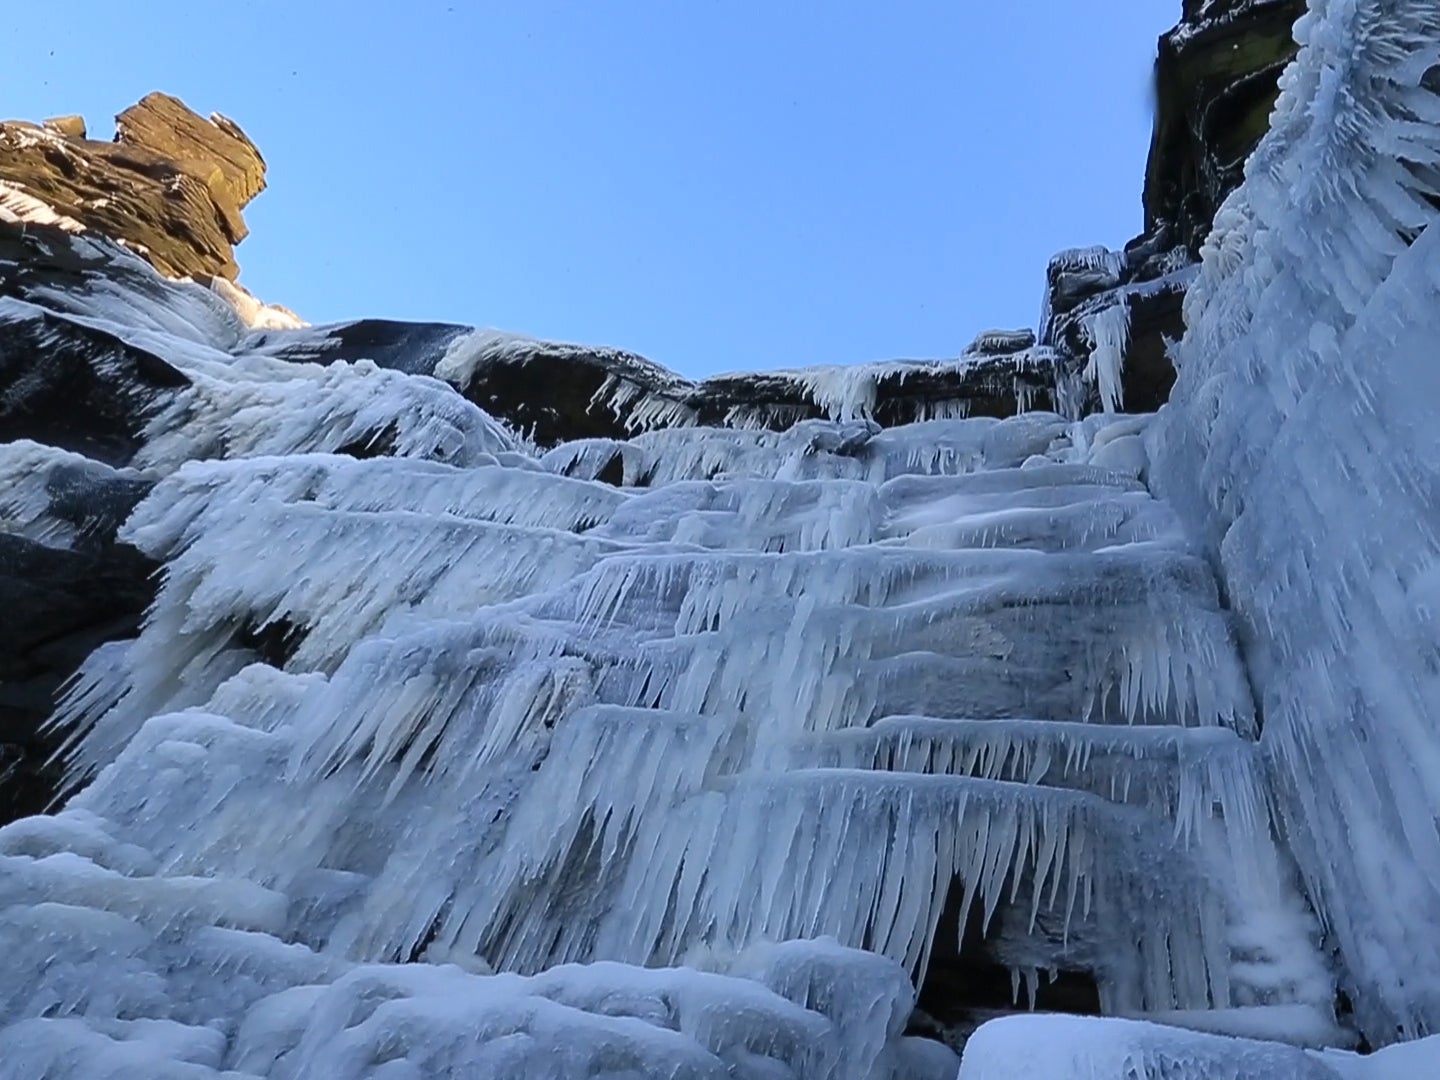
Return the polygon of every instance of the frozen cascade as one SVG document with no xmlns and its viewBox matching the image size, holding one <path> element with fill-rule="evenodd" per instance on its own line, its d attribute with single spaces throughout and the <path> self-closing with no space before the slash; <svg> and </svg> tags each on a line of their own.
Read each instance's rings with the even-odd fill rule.
<svg viewBox="0 0 1440 1080">
<path fill-rule="evenodd" d="M 1440 234 L 1433 233 L 1440 110 L 1432 71 L 1440 59 L 1440 3 L 1314 0 L 1296 32 L 1303 50 L 1286 74 L 1270 133 L 1248 164 L 1245 184 L 1221 208 L 1186 310 L 1188 330 L 1177 351 L 1178 387 L 1151 432 L 1154 481 L 1210 546 L 1245 626 L 1265 720 L 1262 744 L 1285 824 L 1315 906 L 1343 957 L 1344 984 L 1362 1029 L 1375 1044 L 1440 1031 L 1440 752 L 1435 620 L 1440 543 L 1435 527 L 1437 451 L 1432 413 L 1440 387 L 1432 360 L 1440 295 Z"/>
<path fill-rule="evenodd" d="M 784 432 L 682 429 L 533 453 L 456 396 L 441 439 L 392 427 L 431 391 L 427 379 L 333 368 L 283 372 L 295 416 L 266 384 L 267 358 L 230 370 L 151 329 L 146 345 L 252 411 L 253 438 L 190 394 L 161 411 L 140 462 L 150 478 L 178 460 L 128 519 L 121 536 L 166 567 L 141 636 L 95 652 L 64 706 L 73 794 L 62 812 L 0 829 L 0 933 L 26 975 L 6 987 L 0 1075 L 423 1076 L 489 1069 L 509 1075 L 951 1076 L 956 1059 L 939 1043 L 905 1034 L 943 920 L 978 921 L 1024 1004 L 1059 970 L 1093 977 L 1107 1013 L 1176 1017 L 1195 1010 L 1300 1010 L 1327 1026 L 1333 985 L 1287 859 L 1272 835 L 1247 679 L 1207 567 L 1116 445 L 1138 441 L 1143 418 L 1072 422 L 1050 415 L 932 421 L 883 430 L 869 420 L 807 421 Z M 3 450 L 11 476 L 77 467 L 72 455 L 21 442 Z M 17 529 L 45 538 L 44 500 L 21 484 L 2 509 Z M 357 428 L 396 432 L 379 458 L 326 454 Z M 617 456 L 628 484 L 594 479 Z"/>
<path fill-rule="evenodd" d="M 1255 1041 L 1246 1021 L 1215 1012 L 1209 1030 L 1238 1038 L 1180 1034 L 1153 1024 L 1046 1017 L 1009 1018 L 983 1027 L 967 1048 L 961 1077 L 1070 1076 L 1405 1078 L 1440 1075 L 1440 817 L 1436 608 L 1440 539 L 1435 528 L 1439 455 L 1432 412 L 1440 387 L 1432 360 L 1440 295 L 1440 233 L 1435 233 L 1440 153 L 1440 5 L 1431 0 L 1312 0 L 1294 32 L 1301 51 L 1282 78 L 1269 133 L 1246 164 L 1244 184 L 1221 206 L 1185 307 L 1186 334 L 1173 351 L 1179 378 L 1171 398 L 1147 432 L 1150 482 L 1206 544 L 1241 625 L 1264 723 L 1258 762 L 1314 909 L 1325 929 L 1356 1027 L 1381 1051 L 1369 1057 L 1293 1050 Z"/>
<path fill-rule="evenodd" d="M 57 551 L 84 538 L 85 520 L 53 512 L 69 482 L 104 483 L 128 517 L 121 536 L 165 568 L 142 633 L 92 654 L 61 709 L 70 793 L 61 811 L 0 827 L 0 1077 L 645 1077 L 952 1078 L 958 1065 L 916 1006 L 935 972 L 979 962 L 1006 970 L 1019 1015 L 982 1025 L 967 1047 L 962 1076 L 1380 1079 L 1434 1073 L 1434 1038 L 1362 1058 L 1319 1048 L 1346 1041 L 1333 1010 L 1337 978 L 1373 1044 L 1437 1027 L 1440 906 L 1433 613 L 1436 602 L 1431 371 L 1440 245 L 1430 233 L 1439 115 L 1426 73 L 1440 60 L 1440 6 L 1430 0 L 1313 0 L 1270 136 L 1218 220 L 1190 298 L 1174 404 L 1149 416 L 968 418 L 950 401 L 883 428 L 869 408 L 880 378 L 923 377 L 922 368 L 790 373 L 832 420 L 730 415 L 726 429 L 700 428 L 687 400 L 617 378 L 599 395 L 636 418 L 636 434 L 536 449 L 440 380 L 361 363 L 295 364 L 266 352 L 219 300 L 197 286 L 153 285 L 141 300 L 97 276 L 78 291 L 0 302 L 0 316 L 41 350 L 75 332 L 140 351 L 170 374 L 137 390 L 138 449 L 103 462 L 26 440 L 0 444 L 0 530 Z M 1124 306 L 1095 313 L 1095 382 L 1114 405 Z M 1105 1018 L 1045 1016 L 1055 985 L 1088 979 Z M 1054 272 L 1110 281 L 1116 256 L 1092 249 L 1059 256 Z M 443 377 L 503 346 L 462 337 Z M 101 352 L 96 372 L 122 383 L 126 355 Z"/>
</svg>

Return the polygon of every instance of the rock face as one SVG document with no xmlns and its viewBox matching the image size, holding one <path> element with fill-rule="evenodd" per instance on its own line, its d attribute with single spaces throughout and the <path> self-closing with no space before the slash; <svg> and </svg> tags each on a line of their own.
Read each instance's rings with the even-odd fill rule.
<svg viewBox="0 0 1440 1080">
<path fill-rule="evenodd" d="M 1156 118 L 1145 178 L 1145 231 L 1117 252 L 1095 247 L 1062 252 L 1053 257 L 1047 272 L 1046 304 L 1040 327 L 1040 342 L 1056 350 L 1070 379 L 1069 407 L 1080 414 L 1105 407 L 1147 413 L 1167 401 L 1176 376 L 1166 350 L 1183 333 L 1182 303 L 1196 270 L 1201 246 L 1221 201 L 1242 181 L 1244 163 L 1268 128 L 1280 73 L 1296 53 L 1291 27 L 1305 9 L 1305 0 L 1186 0 L 1180 23 L 1160 38 L 1155 71 Z"/>
<path fill-rule="evenodd" d="M 616 350 L 545 342 L 479 330 L 450 344 L 433 372 L 460 388 L 470 400 L 528 433 L 542 446 L 579 438 L 619 438 L 661 426 L 716 426 L 781 430 L 808 419 L 869 419 L 885 425 L 944 416 L 1009 416 L 1029 408 L 1053 408 L 1057 357 L 1052 351 L 1006 337 L 987 353 L 973 349 L 952 360 L 892 361 L 841 368 L 819 368 L 721 375 L 694 383 L 636 354 Z"/>
<path fill-rule="evenodd" d="M 266 165 L 258 150 L 235 123 L 218 114 L 206 121 L 174 97 L 154 92 L 119 115 L 114 143 L 86 139 L 84 122 L 75 116 L 39 124 L 10 121 L 0 123 L 0 219 L 46 221 L 45 209 L 75 229 L 88 228 L 125 243 L 168 276 L 205 280 L 213 275 L 233 281 L 239 272 L 232 248 L 248 235 L 241 211 L 264 187 Z"/>
<path fill-rule="evenodd" d="M 1169 244 L 1182 245 L 1196 256 L 1220 203 L 1241 181 L 1244 162 L 1268 128 L 1277 93 L 1277 77 L 1297 52 L 1291 29 L 1306 7 L 1305 0 L 1185 0 L 1182 21 L 1160 39 L 1156 70 L 1156 120 L 1145 178 L 1144 202 L 1147 236 L 1165 235 Z"/>
<path fill-rule="evenodd" d="M 1046 306 L 1041 319 L 1041 340 L 1061 357 L 1062 382 L 1068 380 L 1066 400 L 1070 412 L 1081 415 L 1105 409 L 1142 413 L 1153 411 L 1166 401 L 1176 375 L 1167 354 L 1167 345 L 1183 333 L 1182 305 L 1186 289 L 1197 268 L 1183 247 L 1158 253 L 1143 238 L 1121 253 L 1100 247 L 1059 252 L 1047 267 Z"/>
<path fill-rule="evenodd" d="M 0 624 L 0 822 L 46 810 L 56 793 L 61 773 L 54 758 L 58 736 L 44 727 L 66 680 L 98 645 L 137 633 L 143 614 L 154 599 L 157 565 L 130 546 L 116 541 L 116 530 L 151 486 L 149 481 L 81 458 L 46 455 L 46 460 L 8 458 L 0 477 L 6 488 L 0 499 L 8 527 L 0 533 L 0 604 L 9 615 Z M 18 507 L 15 495 L 28 490 L 32 497 L 27 507 Z"/>
</svg>

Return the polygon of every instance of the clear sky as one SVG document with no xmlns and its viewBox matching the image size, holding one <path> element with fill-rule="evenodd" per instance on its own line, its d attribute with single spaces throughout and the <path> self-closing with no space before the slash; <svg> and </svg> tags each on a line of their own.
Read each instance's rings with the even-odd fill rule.
<svg viewBox="0 0 1440 1080">
<path fill-rule="evenodd" d="M 693 376 L 728 370 L 957 354 L 980 329 L 1034 325 L 1048 256 L 1064 246 L 1123 243 L 1141 229 L 1141 189 L 1152 114 L 1150 75 L 1156 37 L 1179 18 L 1180 0 L 730 0 L 512 0 L 503 4 L 451 0 L 227 0 L 45 0 L 0 8 L 7 55 L 0 69 L 0 112 L 23 120 L 79 111 L 97 138 L 111 137 L 113 115 L 154 88 L 177 94 L 199 112 L 221 111 L 241 124 L 268 158 L 270 187 L 246 211 L 253 234 L 238 250 L 245 285 L 316 323 L 366 315 L 462 322 L 632 349 Z"/>
</svg>

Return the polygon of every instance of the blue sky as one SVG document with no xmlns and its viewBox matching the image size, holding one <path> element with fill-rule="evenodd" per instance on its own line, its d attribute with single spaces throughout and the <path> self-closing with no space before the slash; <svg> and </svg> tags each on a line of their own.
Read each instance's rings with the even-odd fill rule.
<svg viewBox="0 0 1440 1080">
<path fill-rule="evenodd" d="M 1149 79 L 1156 37 L 1179 17 L 1180 0 L 895 0 L 885 3 L 716 0 L 308 2 L 146 3 L 53 0 L 6 6 L 0 17 L 8 54 L 0 74 L 0 109 L 19 119 L 82 112 L 94 137 L 110 138 L 113 115 L 153 88 L 177 94 L 200 112 L 220 111 L 240 122 L 268 158 L 270 187 L 246 212 L 253 234 L 238 250 L 245 285 L 317 322 L 369 315 L 464 322 L 633 349 L 686 373 L 956 354 L 981 328 L 1034 325 L 1048 254 L 1081 243 L 1121 244 L 1141 229 L 1140 196 L 1152 114 Z"/>
</svg>

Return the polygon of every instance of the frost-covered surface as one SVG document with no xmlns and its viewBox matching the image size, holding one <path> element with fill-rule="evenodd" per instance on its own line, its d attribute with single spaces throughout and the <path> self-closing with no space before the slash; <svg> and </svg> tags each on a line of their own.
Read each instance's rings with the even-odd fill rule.
<svg viewBox="0 0 1440 1080">
<path fill-rule="evenodd" d="M 1330 1049 L 1302 1049 L 1245 1037 L 1243 1024 L 1237 1032 L 1212 1034 L 1182 1031 L 1156 1024 L 1120 1019 L 1038 1016 L 1012 1016 L 984 1025 L 967 1045 L 958 1080 L 1087 1080 L 1114 1077 L 1162 1080 L 1417 1080 L 1434 1076 L 1440 1059 L 1440 1037 L 1431 1037 L 1364 1055 Z"/>
<path fill-rule="evenodd" d="M 85 230 L 81 223 L 66 215 L 60 213 L 40 199 L 27 192 L 20 186 L 8 181 L 0 180 L 0 221 L 16 223 L 34 223 L 56 226 L 67 231 L 77 233 Z"/>
<path fill-rule="evenodd" d="M 292 453 L 185 464 L 159 483 L 121 534 L 168 569 L 141 637 L 95 653 L 69 702 L 76 795 L 62 814 L 0 829 L 0 942 L 17 958 L 3 986 L 0 1075 L 146 1075 L 335 1076 L 525 1075 L 952 1076 L 957 1063 L 943 1046 L 903 1035 L 952 881 L 982 918 L 1023 1004 L 1055 969 L 1091 971 L 1110 1012 L 1236 1009 L 1269 1035 L 1329 1024 L 1332 984 L 1286 858 L 1272 838 L 1247 684 L 1211 581 L 1169 512 L 1136 481 L 1145 418 L 1068 420 L 1038 413 L 1005 421 L 949 420 L 898 428 L 818 422 L 787 432 L 655 432 L 610 450 L 638 459 L 649 486 L 620 488 L 563 472 L 590 451 L 504 452 L 464 463 Z M 211 425 L 201 414 L 174 418 L 175 430 Z"/>
<path fill-rule="evenodd" d="M 1344 980 L 1362 1029 L 1377 1043 L 1440 1029 L 1440 762 L 1437 606 L 1440 561 L 1435 480 L 1440 460 L 1433 415 L 1440 388 L 1432 358 L 1440 326 L 1440 234 L 1433 229 L 1440 105 L 1426 74 L 1440 59 L 1440 3 L 1316 0 L 1296 30 L 1302 53 L 1284 77 L 1272 132 L 1249 162 L 1246 183 L 1221 209 L 1187 305 L 1188 332 L 1177 352 L 1179 379 L 1173 400 L 1152 430 L 1155 480 L 1212 547 L 1235 607 L 1245 621 L 1265 720 L 1263 744 L 1289 836 L 1319 911 L 1343 957 Z"/>
<path fill-rule="evenodd" d="M 292 311 L 284 307 L 264 303 L 243 287 L 224 278 L 214 276 L 208 286 L 234 308 L 241 321 L 249 328 L 256 330 L 287 330 L 305 328 L 308 324 Z"/>
</svg>

